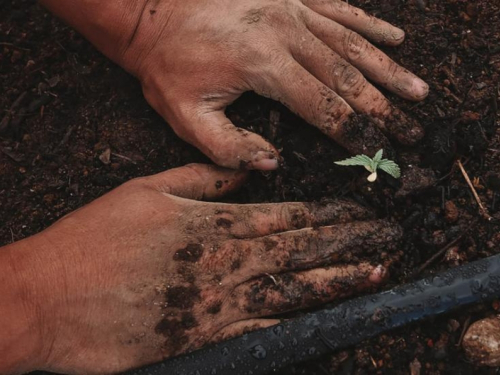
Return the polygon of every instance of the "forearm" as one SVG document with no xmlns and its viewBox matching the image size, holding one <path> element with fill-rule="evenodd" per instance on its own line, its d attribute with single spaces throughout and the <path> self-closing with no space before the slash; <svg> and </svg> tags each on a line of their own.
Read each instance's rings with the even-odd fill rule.
<svg viewBox="0 0 500 375">
<path fill-rule="evenodd" d="M 15 244 L 0 248 L 0 374 L 21 373 L 34 370 L 39 364 L 41 353 L 40 327 L 37 323 L 37 311 L 33 301 L 38 298 L 35 283 L 28 283 L 27 280 L 33 268 L 30 260 L 26 241 L 22 241 Z"/>
<path fill-rule="evenodd" d="M 77 30 L 83 35 L 101 51 L 111 59 L 119 64 L 123 64 L 124 55 L 126 54 L 137 32 L 144 9 L 150 0 L 108 0 L 104 1 L 98 0 L 39 0 L 41 4 L 45 6 L 52 12 Z"/>
</svg>

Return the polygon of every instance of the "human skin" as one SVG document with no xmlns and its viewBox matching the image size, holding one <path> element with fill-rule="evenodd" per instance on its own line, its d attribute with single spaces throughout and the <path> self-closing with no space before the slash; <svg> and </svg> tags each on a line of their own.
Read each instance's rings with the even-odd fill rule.
<svg viewBox="0 0 500 375">
<path fill-rule="evenodd" d="M 367 252 L 392 251 L 397 247 L 402 234 L 398 226 L 383 220 L 376 220 L 370 211 L 351 202 L 340 201 L 325 205 L 295 203 L 242 205 L 202 202 L 193 199 L 216 199 L 238 187 L 245 179 L 245 172 L 195 164 L 128 182 L 90 204 L 68 215 L 41 233 L 0 249 L 0 374 L 22 373 L 37 370 L 71 374 L 102 374 L 115 373 L 159 361 L 251 330 L 276 324 L 278 320 L 266 318 L 284 312 L 313 306 L 377 287 L 387 276 L 387 270 L 380 264 L 354 263 L 350 260 Z"/>
<path fill-rule="evenodd" d="M 278 168 L 278 151 L 261 136 L 236 128 L 224 114 L 224 109 L 244 92 L 251 91 L 279 101 L 353 153 L 373 154 L 388 144 L 379 129 L 388 137 L 410 145 L 422 138 L 424 132 L 418 124 L 392 105 L 366 78 L 409 100 L 423 100 L 428 92 L 428 86 L 422 80 L 398 65 L 366 40 L 393 47 L 403 42 L 405 32 L 341 1 L 335 0 L 109 0 L 40 0 L 44 5 L 76 28 L 105 54 L 140 79 L 146 99 L 163 117 L 180 137 L 200 149 L 217 164 L 225 167 L 270 170 Z M 354 112 L 368 115 L 373 124 L 364 122 L 362 131 L 352 125 Z"/>
</svg>

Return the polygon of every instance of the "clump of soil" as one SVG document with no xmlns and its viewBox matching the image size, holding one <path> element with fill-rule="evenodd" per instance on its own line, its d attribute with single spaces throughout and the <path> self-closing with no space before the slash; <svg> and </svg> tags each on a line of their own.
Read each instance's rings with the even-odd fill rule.
<svg viewBox="0 0 500 375">
<path fill-rule="evenodd" d="M 410 103 L 386 93 L 393 103 L 421 124 L 426 132 L 424 139 L 413 147 L 393 144 L 401 167 L 419 172 L 411 176 L 410 189 L 383 173 L 374 184 L 367 183 L 363 169 L 336 166 L 333 162 L 348 157 L 346 152 L 277 103 L 249 94 L 237 101 L 228 111 L 228 115 L 237 125 L 265 136 L 281 151 L 285 163 L 279 171 L 265 174 L 255 172 L 242 190 L 227 200 L 242 203 L 296 201 L 318 201 L 340 197 L 352 199 L 375 209 L 380 217 L 389 217 L 403 224 L 406 241 L 397 252 L 373 255 L 392 263 L 389 287 L 498 252 L 500 241 L 500 133 L 498 129 L 498 106 L 500 63 L 500 6 L 495 0 L 408 0 L 358 0 L 349 2 L 405 29 L 408 37 L 401 47 L 384 50 L 395 60 L 430 83 L 430 97 L 422 103 Z M 3 2 L 0 17 L 0 207 L 0 246 L 39 232 L 67 213 L 87 203 L 131 178 L 155 173 L 192 162 L 209 162 L 201 153 L 178 139 L 160 117 L 148 106 L 136 81 L 100 54 L 83 38 L 35 4 L 21 0 Z M 459 344 L 465 327 L 479 318 L 491 315 L 500 310 L 500 302 L 462 309 L 455 313 L 380 336 L 349 350 L 326 357 L 322 360 L 290 368 L 283 374 L 489 374 L 495 371 L 468 363 Z M 471 192 L 455 162 L 460 157 L 484 205 L 495 220 L 485 221 Z M 431 263 L 425 263 L 448 244 L 446 250 Z"/>
</svg>

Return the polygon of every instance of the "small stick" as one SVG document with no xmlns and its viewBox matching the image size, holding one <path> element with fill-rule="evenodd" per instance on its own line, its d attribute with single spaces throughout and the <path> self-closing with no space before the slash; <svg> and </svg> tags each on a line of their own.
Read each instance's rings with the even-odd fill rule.
<svg viewBox="0 0 500 375">
<path fill-rule="evenodd" d="M 442 255 L 449 249 L 458 243 L 464 236 L 472 226 L 471 224 L 471 226 L 455 239 L 449 243 L 437 252 L 430 258 L 414 273 L 413 277 L 417 276 L 418 275 L 425 269 L 436 259 L 440 256 Z"/>
<path fill-rule="evenodd" d="M 278 283 L 275 277 L 272 275 L 268 273 L 266 273 L 267 276 L 271 278 L 271 280 L 275 283 L 273 284 L 278 285 Z"/>
<path fill-rule="evenodd" d="M 111 155 L 122 159 L 130 162 L 136 165 L 137 163 L 135 161 L 128 157 L 117 153 L 111 153 Z"/>
<path fill-rule="evenodd" d="M 4 42 L 0 42 L 0 46 L 5 46 L 20 50 L 27 51 L 31 51 L 30 49 L 24 48 L 17 46 L 12 43 Z"/>
<path fill-rule="evenodd" d="M 483 215 L 488 221 L 491 221 L 492 219 L 487 210 L 483 205 L 477 193 L 477 192 L 472 183 L 460 160 L 458 158 L 457 163 L 462 173 L 472 192 L 476 200 L 477 204 L 478 204 Z"/>
<path fill-rule="evenodd" d="M 0 132 L 1 132 L 6 129 L 12 119 L 14 113 L 21 104 L 27 94 L 26 90 L 14 101 L 7 113 L 4 117 L 0 122 Z"/>
<path fill-rule="evenodd" d="M 471 319 L 471 318 L 470 314 L 464 324 L 463 331 L 462 329 L 461 335 L 459 339 L 459 340 L 456 345 L 457 347 L 461 346 L 462 342 L 468 327 L 469 327 Z"/>
<path fill-rule="evenodd" d="M 445 74 L 458 93 L 460 93 L 459 85 L 458 85 L 456 80 L 451 71 L 448 67 L 444 66 L 442 69 L 442 70 Z"/>
</svg>

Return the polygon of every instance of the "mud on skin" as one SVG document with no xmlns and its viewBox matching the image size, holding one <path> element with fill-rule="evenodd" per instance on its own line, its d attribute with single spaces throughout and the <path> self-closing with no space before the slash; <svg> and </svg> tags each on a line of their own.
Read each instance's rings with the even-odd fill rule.
<svg viewBox="0 0 500 375">
<path fill-rule="evenodd" d="M 378 150 L 384 149 L 385 155 L 390 157 L 396 154 L 389 141 L 373 122 L 373 119 L 369 116 L 352 114 L 346 122 L 342 126 L 338 136 L 340 143 L 345 146 L 352 155 L 363 154 L 373 157 Z"/>
<path fill-rule="evenodd" d="M 370 289 L 376 285 L 367 281 L 375 268 L 360 262 L 367 253 L 394 251 L 403 233 L 396 224 L 374 219 L 374 212 L 351 201 L 340 200 L 326 203 L 293 203 L 278 209 L 279 205 L 254 205 L 233 207 L 229 205 L 205 204 L 194 218 L 190 216 L 180 222 L 186 237 L 195 241 L 180 245 L 177 250 L 173 250 L 172 261 L 176 274 L 168 276 L 170 281 L 160 295 L 163 299 L 162 318 L 158 321 L 154 330 L 155 334 L 164 337 L 163 351 L 170 356 L 193 350 L 210 341 L 239 335 L 251 329 L 262 327 L 254 321 L 236 331 L 222 329 L 233 322 L 263 317 L 312 306 L 351 294 L 358 290 Z M 319 272 L 319 278 L 308 272 Z"/>
<path fill-rule="evenodd" d="M 269 277 L 253 283 L 246 295 L 247 303 L 243 308 L 250 314 L 268 310 L 270 306 L 278 306 L 283 311 L 290 311 L 306 305 L 312 307 L 316 306 L 330 299 L 332 295 L 339 297 L 350 294 L 361 283 L 368 277 L 368 270 L 362 271 L 356 270 L 353 272 L 344 272 L 338 277 L 331 280 L 325 285 L 319 284 L 312 280 L 303 280 L 299 275 L 293 274 L 288 274 L 278 275 L 273 278 Z"/>
</svg>

